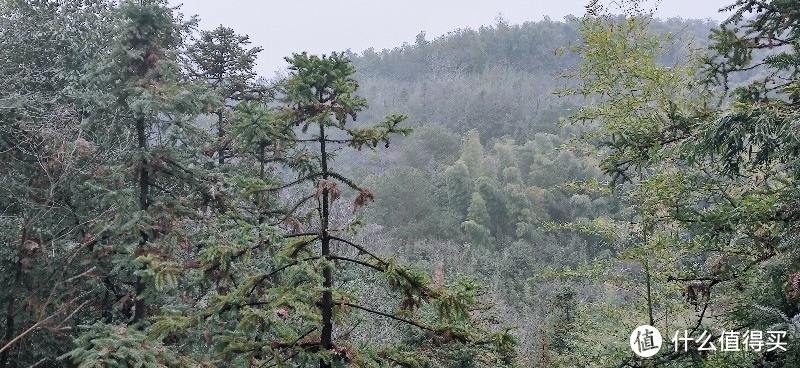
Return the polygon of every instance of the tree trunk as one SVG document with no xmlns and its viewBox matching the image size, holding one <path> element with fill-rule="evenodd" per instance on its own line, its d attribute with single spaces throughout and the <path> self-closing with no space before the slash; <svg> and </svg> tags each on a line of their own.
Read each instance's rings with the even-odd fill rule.
<svg viewBox="0 0 800 368">
<path fill-rule="evenodd" d="M 333 348 L 332 334 L 332 320 L 333 306 L 332 293 L 333 279 L 330 258 L 330 240 L 328 232 L 329 222 L 329 194 L 327 186 L 324 186 L 322 191 L 321 238 L 321 253 L 324 262 L 323 271 L 324 282 L 323 283 L 323 292 L 321 306 L 321 311 L 323 322 L 323 327 L 321 335 L 321 345 L 323 349 L 330 350 Z M 328 179 L 327 156 L 324 126 L 320 123 L 320 137 L 321 169 L 323 181 Z M 320 358 L 320 368 L 330 368 L 331 364 Z"/>
<path fill-rule="evenodd" d="M 14 336 L 15 321 L 14 314 L 14 309 L 13 307 L 15 299 L 13 289 L 19 284 L 22 273 L 22 265 L 20 260 L 16 264 L 16 271 L 13 284 L 6 297 L 6 312 L 5 331 L 5 335 L 0 346 L 2 346 L 11 341 Z M 12 347 L 0 353 L 0 367 L 9 368 L 17 367 L 13 360 L 9 363 L 9 357 Z"/>
<path fill-rule="evenodd" d="M 149 182 L 149 172 L 147 159 L 142 158 L 139 170 L 139 203 L 140 211 L 145 212 L 148 208 Z M 135 286 L 134 323 L 146 318 L 145 307 L 145 302 L 141 297 L 144 291 L 145 287 L 140 276 L 137 276 Z M 147 141 L 144 118 L 138 118 L 136 122 L 136 127 L 138 143 L 138 147 L 143 153 L 147 147 Z M 144 231 L 140 231 L 139 249 L 144 249 L 148 240 L 148 234 Z"/>
<path fill-rule="evenodd" d="M 223 110 L 221 109 L 217 112 L 218 120 L 218 144 L 220 145 L 218 149 L 218 162 L 219 166 L 223 166 L 225 159 L 225 155 L 224 157 L 225 149 L 223 140 L 225 133 L 223 123 Z"/>
<path fill-rule="evenodd" d="M 14 338 L 15 321 L 14 314 L 15 291 L 21 280 L 23 267 L 22 264 L 22 253 L 23 245 L 28 239 L 28 231 L 32 218 L 22 227 L 22 231 L 18 248 L 19 258 L 15 265 L 16 267 L 15 275 L 7 295 L 6 296 L 6 310 L 5 333 L 2 342 L 0 346 L 3 346 Z M 13 360 L 9 362 L 11 347 L 0 353 L 0 367 L 5 368 L 12 368 L 18 366 Z"/>
</svg>

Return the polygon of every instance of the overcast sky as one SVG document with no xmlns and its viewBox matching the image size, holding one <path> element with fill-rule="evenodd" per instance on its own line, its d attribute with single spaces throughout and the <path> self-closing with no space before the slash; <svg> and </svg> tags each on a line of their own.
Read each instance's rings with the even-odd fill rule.
<svg viewBox="0 0 800 368">
<path fill-rule="evenodd" d="M 264 50 L 259 57 L 257 71 L 261 76 L 272 77 L 275 71 L 286 66 L 283 57 L 295 52 L 305 51 L 315 54 L 327 53 L 349 49 L 358 53 L 370 47 L 378 50 L 400 46 L 405 42 L 413 43 L 418 32 L 425 31 L 429 40 L 460 28 L 474 28 L 495 24 L 499 14 L 511 24 L 520 24 L 526 21 L 540 21 L 547 15 L 553 20 L 562 20 L 567 15 L 582 16 L 589 0 L 416 0 L 394 1 L 370 0 L 295 0 L 291 1 L 237 0 L 169 0 L 172 5 L 183 4 L 180 11 L 187 15 L 199 15 L 201 30 L 212 30 L 221 24 L 233 28 L 237 33 L 249 35 L 253 46 L 262 46 Z M 674 17 L 722 20 L 726 16 L 716 11 L 735 0 L 662 0 L 658 8 L 657 16 L 664 18 Z M 600 0 L 606 4 L 610 0 Z"/>
</svg>

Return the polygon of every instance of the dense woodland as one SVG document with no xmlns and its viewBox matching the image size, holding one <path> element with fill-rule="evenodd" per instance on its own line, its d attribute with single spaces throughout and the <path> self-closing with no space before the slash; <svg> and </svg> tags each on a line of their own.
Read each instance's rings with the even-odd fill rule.
<svg viewBox="0 0 800 368">
<path fill-rule="evenodd" d="M 420 32 L 415 41 L 390 50 L 287 55 L 286 76 L 265 80 L 252 70 L 262 49 L 229 27 L 205 30 L 162 0 L 0 0 L 0 368 L 13 367 L 696 367 L 800 367 L 800 258 L 797 232 L 800 227 L 800 111 L 800 8 L 794 0 L 738 0 L 727 9 L 727 22 L 655 18 L 636 1 L 590 3 L 583 17 L 510 24 L 499 16 L 495 25 L 455 31 L 432 40 Z M 678 331 L 719 341 L 726 331 L 785 330 L 784 349 L 707 352 L 694 340 L 678 352 L 669 340 Z M 629 346 L 630 331 L 647 323 L 664 334 L 664 347 L 652 358 L 637 357 Z"/>
</svg>

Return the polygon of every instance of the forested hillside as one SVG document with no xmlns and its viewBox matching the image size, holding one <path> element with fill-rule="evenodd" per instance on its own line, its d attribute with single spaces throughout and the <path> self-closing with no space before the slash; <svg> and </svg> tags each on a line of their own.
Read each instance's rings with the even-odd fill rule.
<svg viewBox="0 0 800 368">
<path fill-rule="evenodd" d="M 410 116 L 411 125 L 437 123 L 459 134 L 475 128 L 486 141 L 507 136 L 523 142 L 539 132 L 556 133 L 555 121 L 569 114 L 567 110 L 576 106 L 576 101 L 555 98 L 551 91 L 570 82 L 561 76 L 578 68 L 581 58 L 577 55 L 568 51 L 570 47 L 579 44 L 581 37 L 575 18 L 560 21 L 544 20 L 513 26 L 500 18 L 495 25 L 483 27 L 477 30 L 467 29 L 457 30 L 433 40 L 427 40 L 423 31 L 418 35 L 415 43 L 380 52 L 366 50 L 360 55 L 352 55 L 365 96 L 370 96 L 371 106 L 369 113 L 379 114 L 388 111 L 402 111 Z M 675 38 L 662 46 L 668 49 L 660 59 L 667 65 L 676 63 L 686 57 L 692 49 L 703 48 L 708 42 L 708 35 L 713 24 L 695 20 L 672 19 L 653 23 L 654 32 L 674 34 Z"/>
<path fill-rule="evenodd" d="M 596 156 L 587 151 L 567 148 L 584 128 L 563 124 L 562 120 L 575 113 L 584 102 L 582 96 L 557 97 L 554 91 L 577 85 L 568 76 L 580 70 L 581 56 L 570 50 L 583 42 L 578 18 L 560 22 L 545 20 L 512 26 L 500 20 L 495 26 L 460 30 L 428 42 L 421 33 L 414 44 L 376 53 L 371 49 L 353 57 L 365 96 L 371 101 L 369 113 L 407 112 L 415 132 L 386 153 L 374 154 L 368 159 L 347 158 L 357 176 L 365 176 L 365 183 L 376 195 L 376 203 L 368 210 L 369 222 L 381 226 L 373 229 L 379 237 L 391 236 L 400 246 L 396 250 L 430 269 L 441 269 L 446 274 L 475 274 L 490 286 L 505 318 L 522 327 L 518 331 L 527 360 L 542 359 L 542 347 L 548 343 L 557 316 L 561 297 L 592 300 L 594 284 L 583 285 L 585 293 L 574 294 L 574 283 L 559 277 L 542 277 L 547 274 L 611 258 L 620 249 L 612 240 L 586 230 L 621 214 L 624 209 L 618 197 L 584 184 L 607 181 Z M 658 62 L 664 65 L 679 65 L 695 50 L 706 46 L 713 24 L 694 20 L 652 20 L 652 31 L 665 36 Z"/>
<path fill-rule="evenodd" d="M 125 1 L 85 0 L 0 0 L 0 355 L 0 367 L 609 367 L 800 367 L 800 260 L 797 253 L 798 207 L 798 88 L 800 16 L 793 1 L 738 0 L 724 25 L 695 20 L 653 18 L 638 2 L 588 3 L 586 16 L 512 24 L 499 17 L 495 25 L 455 31 L 432 40 L 421 32 L 414 42 L 389 50 L 287 56 L 287 75 L 267 82 L 253 71 L 261 48 L 226 25 L 207 31 L 162 0 Z M 662 332 L 663 344 L 647 359 L 634 347 L 655 349 L 630 331 L 643 324 Z"/>
</svg>

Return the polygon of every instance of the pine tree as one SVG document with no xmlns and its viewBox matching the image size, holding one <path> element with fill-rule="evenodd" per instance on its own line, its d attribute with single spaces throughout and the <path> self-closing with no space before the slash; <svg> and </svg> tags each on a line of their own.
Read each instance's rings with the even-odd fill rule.
<svg viewBox="0 0 800 368">
<path fill-rule="evenodd" d="M 221 26 L 211 31 L 202 31 L 199 40 L 188 48 L 187 54 L 189 71 L 191 77 L 207 83 L 218 93 L 222 100 L 219 109 L 213 113 L 216 115 L 217 133 L 216 151 L 218 164 L 223 165 L 226 157 L 229 153 L 231 137 L 226 137 L 225 127 L 233 121 L 232 110 L 234 104 L 243 101 L 257 100 L 265 97 L 268 92 L 267 88 L 255 82 L 256 74 L 254 70 L 257 54 L 264 50 L 258 46 L 248 50 L 244 48 L 250 43 L 249 37 L 236 34 L 232 28 Z"/>
<path fill-rule="evenodd" d="M 297 54 L 287 60 L 290 65 L 290 77 L 279 85 L 282 106 L 274 109 L 267 104 L 245 104 L 241 125 L 257 130 L 240 137 L 251 140 L 270 139 L 280 144 L 280 150 L 272 150 L 279 162 L 290 156 L 297 158 L 284 163 L 295 171 L 296 179 L 282 179 L 273 175 L 251 180 L 240 179 L 234 191 L 243 203 L 269 193 L 273 212 L 263 213 L 263 222 L 244 222 L 243 209 L 231 209 L 236 220 L 220 227 L 228 246 L 210 245 L 201 262 L 201 268 L 219 275 L 212 280 L 215 286 L 207 296 L 208 307 L 198 312 L 196 318 L 186 318 L 176 314 L 162 316 L 152 327 L 153 335 L 166 337 L 183 328 L 204 332 L 207 344 L 213 344 L 219 355 L 208 357 L 216 364 L 295 364 L 328 367 L 346 364 L 369 366 L 392 364 L 419 364 L 437 361 L 437 352 L 424 353 L 417 344 L 459 345 L 460 355 L 468 348 L 468 358 L 501 361 L 512 359 L 514 342 L 507 331 L 494 333 L 484 330 L 488 321 L 470 314 L 470 310 L 484 308 L 478 294 L 480 289 L 475 283 L 465 280 L 455 283 L 452 290 L 432 286 L 428 275 L 371 251 L 367 245 L 358 244 L 350 234 L 360 225 L 360 220 L 335 216 L 341 206 L 355 212 L 373 200 L 373 193 L 334 170 L 333 154 L 342 148 L 373 149 L 380 144 L 388 146 L 392 134 L 407 134 L 409 130 L 398 126 L 406 117 L 393 115 L 371 128 L 350 128 L 350 123 L 366 105 L 366 101 L 356 95 L 357 83 L 352 77 L 354 71 L 347 58 L 335 53 L 324 57 Z M 375 344 L 348 334 L 362 322 L 367 322 L 383 318 L 411 328 L 416 339 L 413 344 L 397 340 L 392 343 Z M 346 282 L 362 284 L 375 279 L 375 273 L 388 282 L 386 293 L 395 296 L 384 301 L 359 298 L 365 291 L 346 287 Z M 348 191 L 354 194 L 351 204 L 344 204 Z M 281 198 L 300 198 L 288 203 L 275 200 Z"/>
<path fill-rule="evenodd" d="M 165 242 L 178 235 L 169 233 L 170 223 L 176 220 L 170 216 L 187 207 L 180 203 L 179 192 L 188 186 L 200 186 L 190 181 L 196 180 L 196 173 L 189 169 L 195 156 L 196 141 L 205 138 L 190 125 L 212 102 L 207 91 L 193 85 L 182 75 L 178 63 L 178 49 L 182 47 L 185 35 L 194 25 L 190 23 L 182 23 L 164 1 L 154 0 L 141 2 L 127 1 L 119 7 L 121 23 L 110 57 L 113 63 L 100 65 L 98 86 L 111 101 L 111 105 L 95 107 L 99 111 L 104 108 L 116 109 L 121 117 L 117 123 L 135 138 L 130 164 L 135 170 L 136 203 L 138 211 L 133 211 L 131 229 L 117 229 L 130 235 L 136 234 L 135 246 L 126 250 L 129 254 L 144 255 L 140 260 L 129 259 L 129 267 L 145 262 L 136 274 L 132 298 L 134 302 L 132 321 L 137 322 L 147 317 L 147 290 L 150 286 L 147 265 L 155 254 L 168 258 L 176 256 Z"/>
<path fill-rule="evenodd" d="M 193 82 L 184 74 L 179 62 L 180 54 L 185 47 L 184 41 L 194 26 L 194 22 L 186 22 L 163 0 L 125 1 L 113 6 L 107 16 L 113 27 L 108 51 L 92 61 L 84 79 L 89 87 L 80 96 L 86 114 L 85 129 L 93 134 L 106 133 L 109 139 L 92 141 L 97 150 L 110 156 L 98 165 L 85 185 L 102 214 L 86 224 L 83 230 L 87 237 L 84 245 L 95 260 L 97 310 L 101 316 L 86 319 L 92 326 L 80 325 L 75 342 L 78 346 L 61 359 L 84 365 L 105 364 L 116 361 L 137 361 L 170 364 L 169 356 L 176 355 L 177 351 L 130 350 L 129 346 L 161 345 L 166 349 L 174 349 L 169 345 L 155 342 L 144 332 L 154 317 L 160 316 L 162 308 L 176 304 L 186 293 L 169 293 L 164 290 L 178 290 L 181 273 L 198 259 L 198 242 L 209 235 L 203 233 L 203 215 L 213 200 L 221 208 L 226 194 L 216 192 L 217 178 L 206 175 L 203 169 L 202 142 L 209 141 L 209 134 L 194 125 L 197 117 L 217 105 L 214 92 Z M 191 292 L 196 286 L 183 284 Z M 183 363 L 191 366 L 192 358 Z"/>
</svg>

